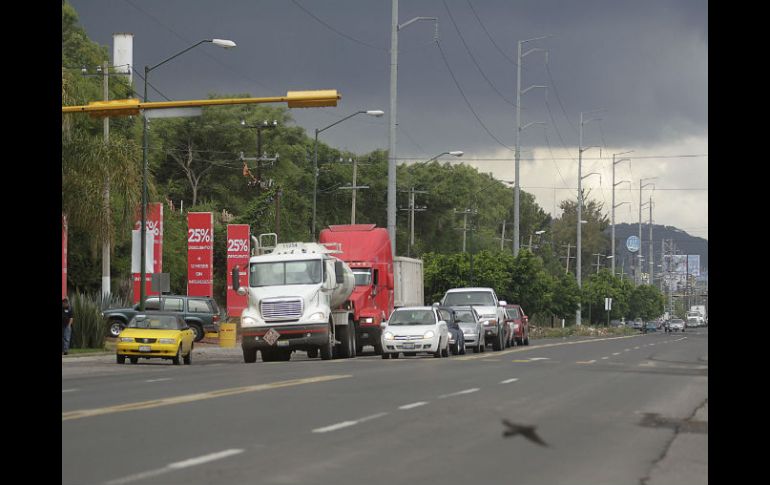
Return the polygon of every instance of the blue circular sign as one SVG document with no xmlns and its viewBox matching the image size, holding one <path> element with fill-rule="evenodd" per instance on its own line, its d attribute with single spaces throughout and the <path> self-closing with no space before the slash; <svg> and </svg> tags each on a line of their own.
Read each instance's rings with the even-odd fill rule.
<svg viewBox="0 0 770 485">
<path fill-rule="evenodd" d="M 627 249 L 631 252 L 636 252 L 640 249 L 641 241 L 639 237 L 631 235 L 626 241 L 626 245 Z"/>
</svg>

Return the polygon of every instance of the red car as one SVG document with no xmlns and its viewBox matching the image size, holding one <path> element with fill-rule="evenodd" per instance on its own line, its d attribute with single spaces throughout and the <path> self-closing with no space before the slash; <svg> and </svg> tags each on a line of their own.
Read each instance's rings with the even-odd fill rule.
<svg viewBox="0 0 770 485">
<path fill-rule="evenodd" d="M 512 340 L 515 340 L 516 345 L 529 345 L 529 331 L 528 318 L 519 304 L 508 304 L 505 308 L 506 319 L 505 321 L 512 331 Z"/>
</svg>

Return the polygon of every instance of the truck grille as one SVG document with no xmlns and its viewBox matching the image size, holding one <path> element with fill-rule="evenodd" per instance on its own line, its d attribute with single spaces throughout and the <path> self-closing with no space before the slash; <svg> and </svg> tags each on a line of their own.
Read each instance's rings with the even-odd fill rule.
<svg viewBox="0 0 770 485">
<path fill-rule="evenodd" d="M 269 320 L 273 321 L 280 320 L 297 320 L 302 316 L 303 310 L 302 300 L 298 299 L 292 299 L 290 300 L 271 300 L 261 302 L 260 309 L 264 320 Z"/>
</svg>

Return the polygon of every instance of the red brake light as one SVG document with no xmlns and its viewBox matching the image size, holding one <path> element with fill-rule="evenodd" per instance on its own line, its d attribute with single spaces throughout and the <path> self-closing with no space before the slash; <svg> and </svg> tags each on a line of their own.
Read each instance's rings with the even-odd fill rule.
<svg viewBox="0 0 770 485">
<path fill-rule="evenodd" d="M 220 320 L 220 316 L 216 314 L 214 316 L 213 314 L 212 321 L 214 322 L 218 322 Z"/>
</svg>

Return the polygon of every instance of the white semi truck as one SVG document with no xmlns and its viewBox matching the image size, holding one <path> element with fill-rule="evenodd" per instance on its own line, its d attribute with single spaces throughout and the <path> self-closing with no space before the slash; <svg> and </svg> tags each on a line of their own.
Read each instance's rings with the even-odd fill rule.
<svg viewBox="0 0 770 485">
<path fill-rule="evenodd" d="M 241 335 L 243 356 L 246 363 L 257 362 L 257 351 L 261 351 L 262 361 L 288 361 L 295 350 L 306 351 L 311 358 L 319 356 L 325 361 L 335 357 L 350 358 L 356 355 L 355 332 L 352 309 L 345 308 L 345 303 L 355 287 L 355 279 L 349 265 L 332 255 L 339 252 L 339 245 L 297 242 L 277 244 L 271 253 L 252 256 L 249 261 L 248 276 L 248 286 L 239 286 L 236 270 L 232 276 L 234 289 L 241 295 L 248 295 L 248 305 L 241 315 Z"/>
</svg>

